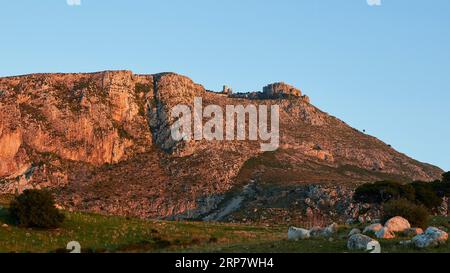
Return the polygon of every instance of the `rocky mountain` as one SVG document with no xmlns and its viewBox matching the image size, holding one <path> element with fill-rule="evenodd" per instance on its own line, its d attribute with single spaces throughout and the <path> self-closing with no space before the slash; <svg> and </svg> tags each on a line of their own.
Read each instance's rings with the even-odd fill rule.
<svg viewBox="0 0 450 273">
<path fill-rule="evenodd" d="M 76 74 L 38 74 L 0 78 L 0 193 L 19 192 L 27 188 L 50 188 L 55 194 L 60 204 L 69 209 L 157 218 L 185 218 L 223 220 L 245 220 L 251 216 L 254 220 L 297 217 L 310 213 L 311 192 L 317 191 L 316 186 L 332 187 L 328 196 L 349 203 L 347 191 L 359 183 L 384 179 L 393 179 L 401 181 L 438 179 L 443 172 L 438 168 L 412 159 L 373 137 L 362 133 L 313 106 L 300 90 L 283 83 L 270 84 L 258 95 L 227 94 L 212 92 L 186 77 L 172 73 L 137 75 L 129 71 L 108 71 L 104 72 Z M 194 97 L 201 97 L 204 105 L 214 104 L 224 108 L 228 105 L 280 105 L 280 148 L 273 152 L 261 152 L 259 141 L 208 141 L 204 140 L 174 141 L 170 133 L 170 127 L 176 120 L 169 114 L 172 107 L 179 104 L 193 105 Z M 322 206 L 338 207 L 336 203 L 328 204 L 319 200 Z"/>
</svg>

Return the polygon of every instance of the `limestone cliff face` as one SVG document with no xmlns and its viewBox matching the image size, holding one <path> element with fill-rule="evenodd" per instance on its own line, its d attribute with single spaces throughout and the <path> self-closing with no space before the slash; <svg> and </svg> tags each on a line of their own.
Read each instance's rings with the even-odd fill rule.
<svg viewBox="0 0 450 273">
<path fill-rule="evenodd" d="M 441 177 L 442 169 L 418 162 L 400 153 L 373 137 L 361 133 L 314 107 L 298 89 L 284 84 L 269 85 L 267 92 L 289 94 L 285 99 L 283 95 L 262 100 L 228 96 L 207 91 L 187 77 L 171 73 L 148 75 L 136 75 L 129 71 L 107 71 L 87 74 L 40 74 L 0 78 L 0 192 L 14 192 L 33 187 L 48 187 L 54 190 L 60 203 L 69 208 L 108 213 L 146 217 L 175 217 L 198 218 L 218 208 L 227 195 L 238 192 L 249 183 L 289 186 L 312 183 L 348 184 L 385 179 L 409 180 L 413 179 L 430 180 Z M 193 105 L 194 97 L 201 97 L 204 105 L 215 104 L 224 108 L 228 105 L 279 105 L 281 142 L 278 151 L 271 153 L 261 153 L 258 141 L 175 141 L 171 138 L 170 127 L 175 121 L 169 110 L 177 104 Z"/>
<path fill-rule="evenodd" d="M 139 111 L 144 98 L 140 97 L 146 95 L 129 91 L 135 91 L 135 84 L 142 81 L 150 84 L 151 78 L 147 79 L 133 76 L 131 72 L 107 72 L 94 74 L 34 75 L 19 77 L 5 78 L 0 81 L 0 88 L 4 91 L 1 101 L 2 110 L 0 114 L 1 120 L 1 135 L 2 151 L 0 156 L 5 159 L 0 166 L 0 176 L 7 176 L 16 172 L 22 164 L 32 164 L 31 151 L 39 153 L 51 153 L 68 160 L 85 162 L 98 166 L 107 163 L 116 163 L 139 152 L 144 152 L 146 148 L 151 146 L 151 136 L 146 124 L 145 110 Z M 145 145 L 136 145 L 139 141 L 147 143 Z M 14 158 L 19 154 L 25 154 L 19 158 Z"/>
<path fill-rule="evenodd" d="M 170 114 L 172 108 L 177 105 L 193 105 L 195 97 L 203 97 L 205 94 L 205 89 L 200 85 L 196 84 L 189 78 L 170 73 L 155 75 L 155 83 L 154 88 L 155 92 L 153 101 L 153 105 L 149 108 L 150 128 L 152 130 L 155 142 L 159 147 L 168 152 L 173 152 L 178 144 L 171 137 L 171 133 L 170 126 L 175 122 L 174 118 Z"/>
</svg>

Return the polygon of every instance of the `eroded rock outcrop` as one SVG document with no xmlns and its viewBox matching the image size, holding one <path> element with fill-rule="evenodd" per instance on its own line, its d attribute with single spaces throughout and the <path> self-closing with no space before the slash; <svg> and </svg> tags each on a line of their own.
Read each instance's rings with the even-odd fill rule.
<svg viewBox="0 0 450 273">
<path fill-rule="evenodd" d="M 289 85 L 282 82 L 278 82 L 278 83 L 269 84 L 263 88 L 263 94 L 268 98 L 281 98 L 287 96 L 291 96 L 300 97 L 302 94 L 300 90 L 294 87 Z"/>
</svg>

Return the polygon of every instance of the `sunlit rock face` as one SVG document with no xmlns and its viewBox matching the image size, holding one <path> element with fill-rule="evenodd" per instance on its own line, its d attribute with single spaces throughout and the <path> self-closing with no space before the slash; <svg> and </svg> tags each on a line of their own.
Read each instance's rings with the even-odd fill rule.
<svg viewBox="0 0 450 273">
<path fill-rule="evenodd" d="M 300 90 L 294 87 L 289 85 L 282 82 L 278 82 L 278 83 L 269 84 L 263 88 L 263 93 L 266 97 L 271 98 L 273 98 L 287 96 L 291 95 L 292 96 L 301 97 L 302 94 Z"/>
<path fill-rule="evenodd" d="M 0 192 L 18 192 L 26 188 L 47 187 L 53 190 L 59 202 L 68 208 L 106 213 L 144 217 L 201 218 L 220 209 L 227 196 L 243 192 L 243 186 L 258 185 L 255 195 L 248 187 L 242 196 L 243 201 L 236 206 L 236 211 L 260 206 L 259 202 L 247 203 L 246 198 L 261 198 L 267 206 L 276 205 L 287 211 L 294 211 L 294 201 L 277 204 L 276 195 L 311 183 L 345 185 L 391 178 L 398 180 L 432 180 L 440 177 L 442 170 L 433 166 L 415 161 L 375 138 L 362 133 L 316 108 L 299 89 L 283 83 L 270 84 L 263 89 L 264 98 L 226 95 L 208 91 L 187 77 L 171 73 L 138 76 L 130 71 L 106 71 L 95 73 L 69 74 L 38 74 L 0 78 Z M 213 104 L 224 108 L 228 105 L 278 105 L 280 109 L 280 148 L 273 153 L 261 153 L 259 141 L 208 141 L 204 140 L 173 141 L 169 130 L 175 121 L 170 112 L 173 107 L 180 104 L 192 106 L 195 97 L 202 98 L 204 106 Z M 268 197 L 272 186 L 278 187 L 273 197 Z"/>
</svg>

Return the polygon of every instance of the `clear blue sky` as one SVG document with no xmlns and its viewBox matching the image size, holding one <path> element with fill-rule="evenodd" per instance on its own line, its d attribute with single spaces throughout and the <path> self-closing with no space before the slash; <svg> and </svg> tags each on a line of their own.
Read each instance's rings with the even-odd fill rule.
<svg viewBox="0 0 450 273">
<path fill-rule="evenodd" d="M 81 0 L 81 6 L 69 6 L 65 0 L 1 0 L 0 19 L 0 76 L 41 72 L 83 72 L 114 69 L 130 69 L 137 73 L 151 73 L 171 71 L 187 75 L 207 88 L 217 90 L 225 83 L 240 91 L 260 90 L 264 84 L 276 81 L 284 81 L 299 87 L 312 98 L 313 104 L 345 121 L 356 128 L 377 136 L 397 149 L 419 160 L 435 164 L 450 171 L 450 125 L 450 0 L 381 0 L 382 6 L 369 6 L 365 0 L 231 0 L 223 1 L 201 0 L 156 0 Z"/>
</svg>

